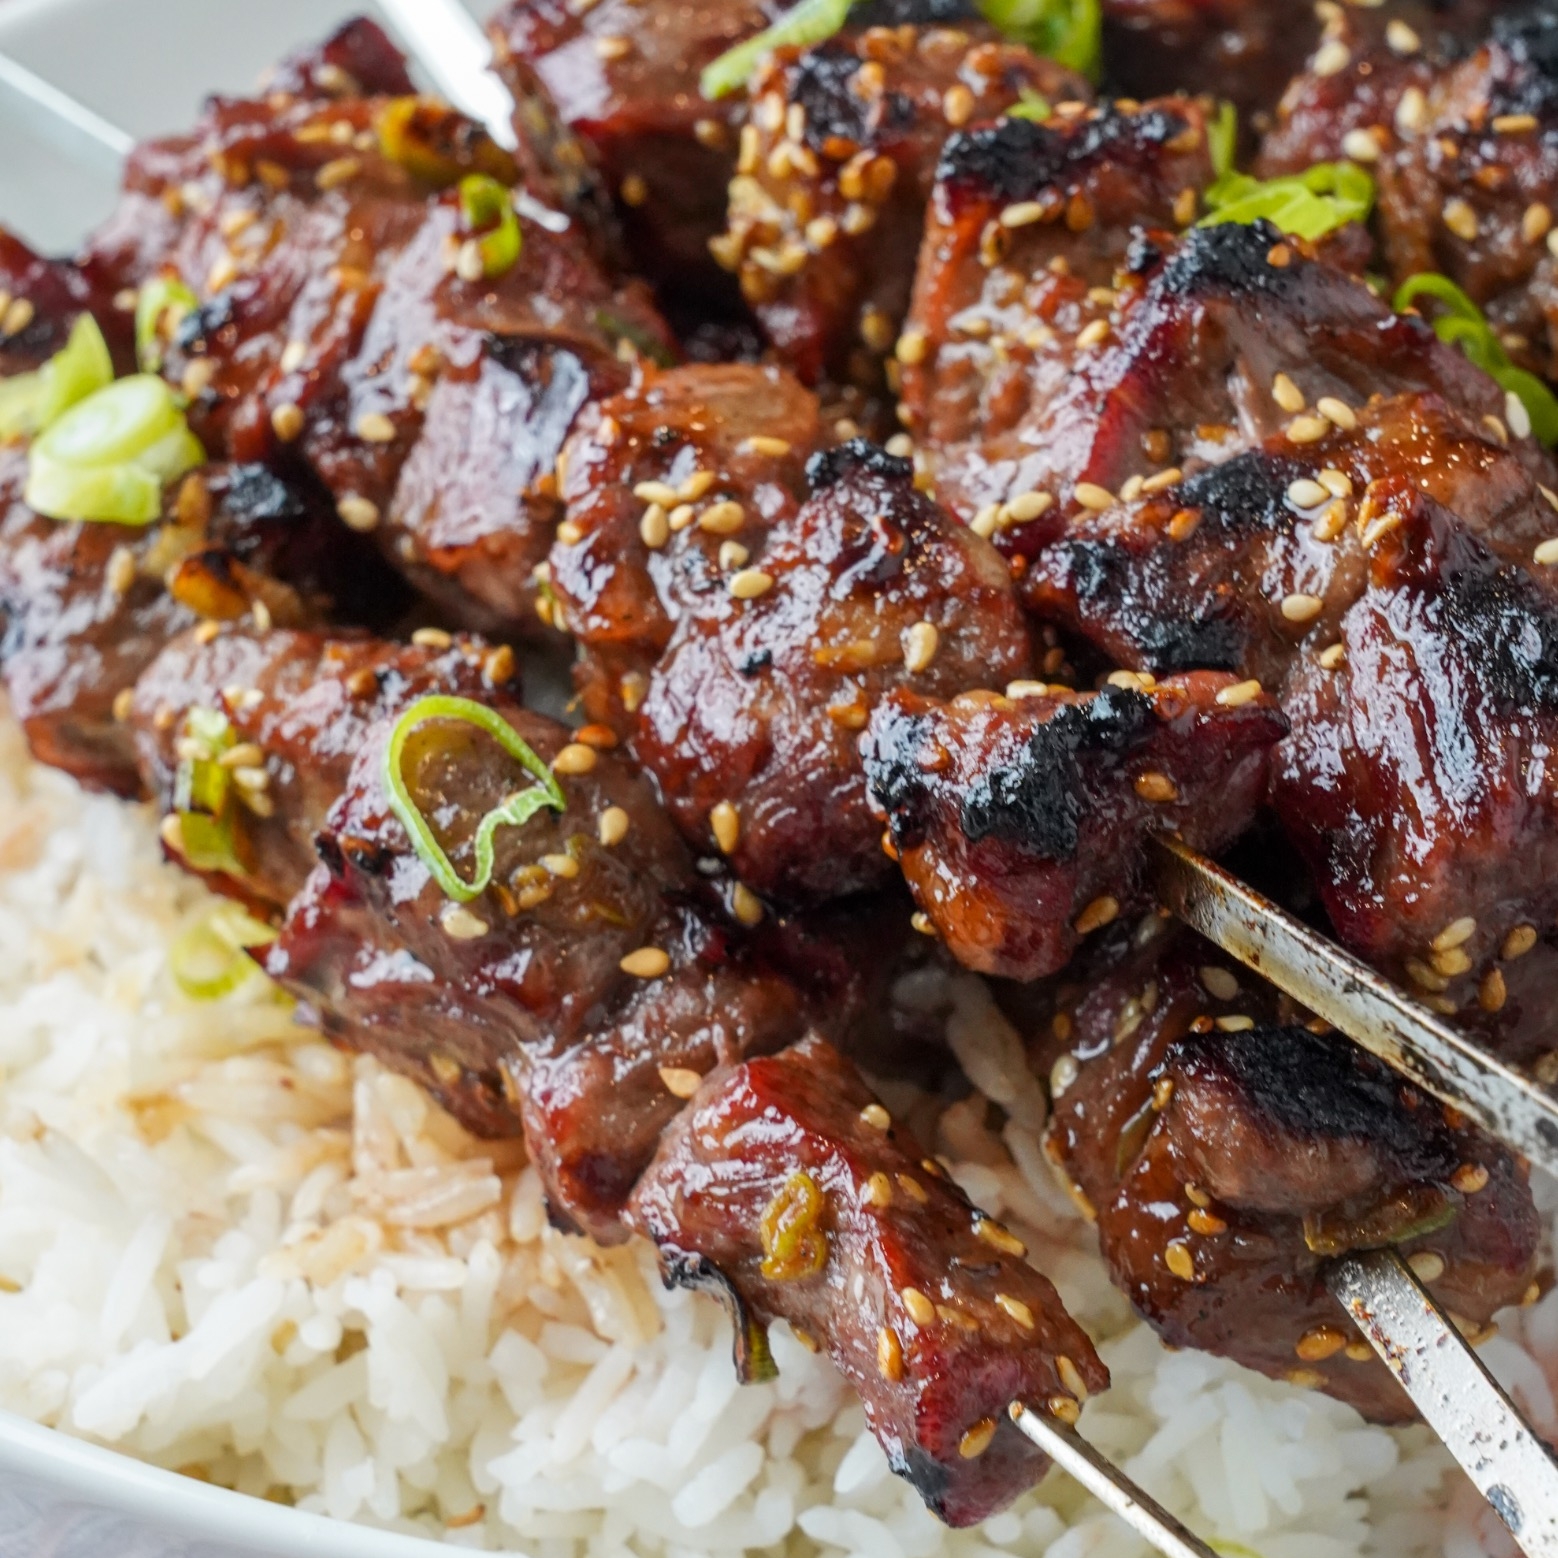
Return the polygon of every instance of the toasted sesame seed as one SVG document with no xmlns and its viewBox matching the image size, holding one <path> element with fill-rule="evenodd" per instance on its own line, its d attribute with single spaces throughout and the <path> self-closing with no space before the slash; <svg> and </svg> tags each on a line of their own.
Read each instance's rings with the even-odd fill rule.
<svg viewBox="0 0 1558 1558">
<path fill-rule="evenodd" d="M 1533 555 L 1533 561 L 1538 565 L 1546 567 L 1558 565 L 1558 536 L 1544 541 L 1535 548 Z"/>
<path fill-rule="evenodd" d="M 878 1334 L 877 1357 L 878 1368 L 883 1377 L 892 1382 L 901 1380 L 903 1373 L 903 1351 L 901 1342 L 896 1332 L 890 1327 L 882 1327 Z"/>
<path fill-rule="evenodd" d="M 1035 1320 L 1031 1307 L 1018 1298 L 1002 1293 L 997 1293 L 994 1301 L 999 1308 L 1024 1329 L 1031 1330 L 1035 1328 Z"/>
<path fill-rule="evenodd" d="M 1192 1231 L 1207 1237 L 1216 1237 L 1226 1232 L 1228 1226 L 1225 1220 L 1202 1208 L 1193 1208 L 1187 1217 L 1187 1222 Z"/>
<path fill-rule="evenodd" d="M 975 1213 L 974 1230 L 977 1236 L 998 1250 L 1019 1259 L 1026 1258 L 1028 1247 L 1001 1223 L 981 1213 Z"/>
<path fill-rule="evenodd" d="M 1322 1324 L 1307 1330 L 1298 1340 L 1295 1346 L 1296 1355 L 1301 1359 L 1308 1362 L 1322 1361 L 1333 1356 L 1344 1349 L 1348 1340 L 1346 1334 L 1336 1327 Z"/>
<path fill-rule="evenodd" d="M 434 627 L 424 627 L 415 630 L 411 636 L 411 641 L 415 646 L 442 651 L 449 649 L 453 642 L 452 637 L 446 630 Z"/>
<path fill-rule="evenodd" d="M 1532 132 L 1538 128 L 1538 119 L 1530 113 L 1496 115 L 1491 122 L 1495 133 L 1502 135 L 1516 135 Z"/>
<path fill-rule="evenodd" d="M 1073 1427 L 1080 1419 L 1080 1405 L 1071 1397 L 1060 1393 L 1048 1398 L 1046 1404 L 1049 1414 Z"/>
<path fill-rule="evenodd" d="M 1290 413 L 1296 413 L 1302 410 L 1306 403 L 1303 393 L 1286 373 L 1278 373 L 1273 380 L 1271 388 L 1272 397 L 1281 409 Z"/>
<path fill-rule="evenodd" d="M 910 1199 L 922 1205 L 928 1202 L 929 1194 L 918 1180 L 909 1175 L 902 1173 L 897 1173 L 895 1178 L 898 1185 Z"/>
<path fill-rule="evenodd" d="M 1302 593 L 1291 593 L 1282 600 L 1280 609 L 1284 619 L 1295 624 L 1302 624 L 1313 620 L 1323 610 L 1323 602 L 1318 596 Z"/>
<path fill-rule="evenodd" d="M 1077 503 L 1088 510 L 1099 512 L 1106 510 L 1114 505 L 1116 501 L 1115 495 L 1099 485 L 1088 482 L 1078 482 L 1075 487 L 1073 494 Z"/>
<path fill-rule="evenodd" d="M 666 509 L 658 503 L 652 503 L 645 510 L 640 520 L 639 527 L 640 538 L 645 546 L 652 550 L 659 550 L 667 544 L 671 533 Z"/>
<path fill-rule="evenodd" d="M 292 402 L 285 402 L 274 408 L 270 418 L 273 431 L 280 442 L 287 444 L 294 442 L 301 434 L 305 425 L 304 414 L 299 406 Z"/>
<path fill-rule="evenodd" d="M 11 298 L 6 294 L 4 307 L 0 309 L 0 335 L 13 336 L 21 334 L 32 324 L 36 316 L 35 306 L 28 298 Z"/>
<path fill-rule="evenodd" d="M 630 816 L 622 807 L 610 806 L 601 813 L 598 822 L 598 839 L 603 846 L 612 847 L 621 842 L 626 836 L 630 828 Z"/>
<path fill-rule="evenodd" d="M 1523 214 L 1521 228 L 1522 236 L 1526 242 L 1534 245 L 1540 243 L 1553 229 L 1553 215 L 1549 206 L 1541 202 L 1534 202 L 1528 206 Z"/>
<path fill-rule="evenodd" d="M 1187 540 L 1199 526 L 1201 521 L 1201 512 L 1197 509 L 1182 508 L 1174 514 L 1165 530 L 1170 539 L 1176 542 Z"/>
<path fill-rule="evenodd" d="M 700 529 L 718 535 L 731 535 L 739 531 L 745 523 L 746 513 L 742 505 L 734 501 L 722 501 L 712 505 L 700 515 L 697 522 Z"/>
<path fill-rule="evenodd" d="M 644 481 L 634 485 L 633 494 L 638 500 L 647 504 L 658 504 L 668 510 L 674 507 L 681 501 L 677 489 L 662 481 Z"/>
<path fill-rule="evenodd" d="M 962 1436 L 959 1442 L 959 1455 L 965 1459 L 976 1459 L 986 1451 L 993 1439 L 997 1426 L 994 1418 L 984 1418 L 968 1429 Z"/>
<path fill-rule="evenodd" d="M 899 337 L 895 353 L 897 361 L 904 366 L 915 366 L 923 362 L 927 355 L 929 343 L 927 335 L 918 331 L 906 331 Z"/>
<path fill-rule="evenodd" d="M 930 916 L 923 911 L 917 910 L 910 917 L 911 928 L 917 933 L 929 937 L 934 937 L 938 935 L 938 931 Z"/>
<path fill-rule="evenodd" d="M 633 51 L 633 45 L 630 38 L 618 35 L 601 35 L 595 38 L 594 46 L 596 55 L 601 61 L 609 63 L 623 59 Z"/>
<path fill-rule="evenodd" d="M 1054 506 L 1054 496 L 1047 492 L 1035 490 L 1017 495 L 1004 505 L 1003 518 L 1011 524 L 1024 524 L 1040 517 Z"/>
<path fill-rule="evenodd" d="M 676 1097 L 686 1100 L 694 1096 L 702 1084 L 702 1075 L 694 1069 L 664 1066 L 659 1068 L 659 1075 L 666 1089 Z"/>
<path fill-rule="evenodd" d="M 1493 1014 L 1501 1010 L 1507 1002 L 1507 982 L 1501 969 L 1493 968 L 1487 972 L 1479 983 L 1478 992 L 1478 1003 L 1483 1010 Z"/>
<path fill-rule="evenodd" d="M 1463 946 L 1477 931 L 1477 920 L 1470 916 L 1464 916 L 1451 922 L 1430 942 L 1430 950 L 1436 953 L 1443 953 Z"/>
<path fill-rule="evenodd" d="M 134 698 L 134 689 L 130 687 L 122 688 L 115 696 L 112 705 L 113 718 L 119 723 L 123 723 L 128 720 L 133 710 Z"/>
<path fill-rule="evenodd" d="M 715 484 L 716 477 L 713 472 L 705 470 L 696 470 L 684 479 L 677 488 L 677 498 L 682 502 L 694 503 L 705 497 Z"/>
<path fill-rule="evenodd" d="M 1301 478 L 1292 482 L 1287 489 L 1287 499 L 1296 506 L 1306 510 L 1316 508 L 1329 501 L 1331 494 L 1320 482 L 1307 478 Z"/>
<path fill-rule="evenodd" d="M 1535 927 L 1529 924 L 1522 924 L 1511 929 L 1505 937 L 1501 947 L 1500 956 L 1504 961 L 1514 961 L 1526 955 L 1535 945 L 1538 939 L 1538 933 Z"/>
<path fill-rule="evenodd" d="M 1263 690 L 1259 680 L 1250 679 L 1222 689 L 1216 696 L 1216 702 L 1221 706 L 1230 708 L 1243 706 L 1257 699 L 1262 695 Z"/>
<path fill-rule="evenodd" d="M 575 879 L 580 873 L 579 861 L 571 855 L 563 853 L 549 853 L 541 855 L 538 862 L 549 875 L 563 879 Z"/>
<path fill-rule="evenodd" d="M 742 451 L 770 458 L 781 458 L 791 453 L 792 447 L 788 440 L 780 438 L 760 435 L 747 438 L 741 446 Z"/>
<path fill-rule="evenodd" d="M 1084 327 L 1076 336 L 1075 345 L 1078 350 L 1089 350 L 1101 345 L 1110 338 L 1111 326 L 1107 320 L 1100 319 L 1093 321 Z"/>
<path fill-rule="evenodd" d="M 491 927 L 462 904 L 448 904 L 440 915 L 440 925 L 448 936 L 456 940 L 473 940 L 487 935 Z"/>
<path fill-rule="evenodd" d="M 728 801 L 721 801 L 713 807 L 710 813 L 710 826 L 718 847 L 726 855 L 732 854 L 738 845 L 740 834 L 740 817 L 736 807 Z"/>
<path fill-rule="evenodd" d="M 1162 772 L 1153 770 L 1139 775 L 1134 782 L 1134 789 L 1141 798 L 1150 802 L 1160 804 L 1170 803 L 1180 798 L 1177 786 L 1171 778 Z"/>
<path fill-rule="evenodd" d="M 354 424 L 354 434 L 363 441 L 373 443 L 388 443 L 394 441 L 396 434 L 395 423 L 385 414 L 376 412 L 359 415 Z"/>
<path fill-rule="evenodd" d="M 1441 216 L 1445 226 L 1456 236 L 1467 242 L 1475 241 L 1480 231 L 1480 221 L 1474 208 L 1465 200 L 1459 197 L 1451 197 L 1443 206 Z"/>
<path fill-rule="evenodd" d="M 1355 412 L 1345 401 L 1333 396 L 1327 396 L 1319 399 L 1316 404 L 1316 410 L 1327 420 L 1344 431 L 1354 431 L 1357 426 L 1357 417 Z"/>
<path fill-rule="evenodd" d="M 913 675 L 927 670 L 936 658 L 940 640 L 938 629 L 931 622 L 921 621 L 912 626 L 904 632 L 902 641 L 905 667 Z"/>
<path fill-rule="evenodd" d="M 999 218 L 1001 225 L 1009 229 L 1018 229 L 1044 220 L 1046 213 L 1045 205 L 1034 201 L 1020 201 L 1007 206 L 1002 212 Z"/>
<path fill-rule="evenodd" d="M 745 568 L 732 576 L 728 586 L 730 594 L 735 598 L 741 600 L 749 600 L 759 598 L 773 588 L 774 581 L 773 576 L 758 568 Z"/>
<path fill-rule="evenodd" d="M 243 742 L 223 753 L 218 759 L 219 767 L 231 770 L 242 768 L 254 768 L 263 764 L 265 760 L 264 750 L 259 744 L 252 742 Z"/>
<path fill-rule="evenodd" d="M 1466 1163 L 1457 1168 L 1451 1177 L 1451 1185 L 1461 1193 L 1469 1195 L 1478 1193 L 1488 1185 L 1490 1178 L 1489 1170 L 1481 1164 L 1473 1163 Z"/>
<path fill-rule="evenodd" d="M 761 899 L 743 883 L 738 882 L 733 886 L 731 904 L 732 912 L 739 923 L 751 927 L 760 923 L 764 916 L 764 909 Z"/>
<path fill-rule="evenodd" d="M 499 645 L 486 654 L 482 663 L 483 675 L 489 684 L 496 686 L 508 681 L 514 675 L 516 664 L 512 648 L 507 645 Z"/>
<path fill-rule="evenodd" d="M 860 1111 L 859 1117 L 864 1124 L 873 1129 L 885 1132 L 891 1127 L 891 1118 L 888 1112 L 880 1103 L 871 1102 Z"/>
<path fill-rule="evenodd" d="M 879 1170 L 871 1174 L 859 1191 L 861 1204 L 881 1209 L 891 1206 L 894 1196 L 892 1183 L 888 1175 Z"/>
<path fill-rule="evenodd" d="M 1049 1077 L 1051 1097 L 1058 1100 L 1076 1080 L 1080 1073 L 1080 1067 L 1073 1055 L 1063 1054 L 1056 1059 L 1051 1068 Z"/>
<path fill-rule="evenodd" d="M 1090 902 L 1074 922 L 1074 929 L 1079 936 L 1084 936 L 1111 923 L 1117 918 L 1119 911 L 1118 901 L 1113 896 L 1103 895 Z"/>
<path fill-rule="evenodd" d="M 717 555 L 718 566 L 723 571 L 735 571 L 745 566 L 750 561 L 750 549 L 735 540 L 727 539 L 721 543 Z"/>
<path fill-rule="evenodd" d="M 1436 952 L 1432 955 L 1431 964 L 1439 974 L 1448 978 L 1453 978 L 1469 971 L 1471 966 L 1470 957 L 1462 947 L 1456 947 L 1449 950 Z"/>
<path fill-rule="evenodd" d="M 556 531 L 557 540 L 564 545 L 571 546 L 579 544 L 586 537 L 586 532 L 582 526 L 572 520 L 566 520 L 558 524 Z"/>
<path fill-rule="evenodd" d="M 1431 1283 L 1441 1279 L 1446 1269 L 1446 1263 L 1443 1257 L 1434 1251 L 1422 1250 L 1413 1253 L 1408 1259 L 1408 1264 L 1420 1281 Z"/>
<path fill-rule="evenodd" d="M 1230 1001 L 1236 998 L 1240 989 L 1237 977 L 1229 969 L 1209 964 L 1199 970 L 1200 982 L 1210 995 L 1219 1000 Z"/>
<path fill-rule="evenodd" d="M 1345 156 L 1354 161 L 1371 164 L 1379 159 L 1381 152 L 1379 141 L 1371 130 L 1366 128 L 1354 128 L 1346 133 L 1342 139 L 1341 148 Z"/>
<path fill-rule="evenodd" d="M 906 1311 L 915 1324 L 922 1327 L 932 1324 L 936 1318 L 935 1304 L 921 1291 L 912 1287 L 906 1287 L 898 1294 Z"/>
<path fill-rule="evenodd" d="M 558 752 L 551 765 L 554 773 L 570 776 L 583 776 L 593 771 L 598 761 L 598 754 L 594 748 L 579 742 L 570 742 Z"/>
<path fill-rule="evenodd" d="M 1316 480 L 1332 497 L 1339 499 L 1351 498 L 1354 490 L 1352 480 L 1343 472 L 1333 468 L 1327 468 L 1318 473 Z"/>
<path fill-rule="evenodd" d="M 1169 1243 L 1164 1250 L 1164 1262 L 1171 1274 L 1183 1281 L 1190 1282 L 1194 1281 L 1196 1275 L 1194 1259 L 1188 1245 L 1181 1241 L 1176 1240 Z"/>
<path fill-rule="evenodd" d="M 210 359 L 202 357 L 195 359 L 188 363 L 181 377 L 180 387 L 187 398 L 194 400 L 203 395 L 210 386 L 216 375 L 216 363 Z"/>
<path fill-rule="evenodd" d="M 1286 427 L 1286 435 L 1291 442 L 1299 444 L 1307 444 L 1316 442 L 1326 437 L 1331 430 L 1332 425 L 1326 418 L 1312 415 L 1301 415 L 1294 418 Z"/>
<path fill-rule="evenodd" d="M 619 962 L 620 969 L 634 978 L 655 979 L 665 976 L 670 967 L 670 958 L 668 953 L 659 947 L 646 946 L 625 955 Z"/>
<path fill-rule="evenodd" d="M 1001 506 L 997 504 L 991 504 L 979 509 L 970 525 L 972 532 L 988 540 L 1000 526 Z"/>
<path fill-rule="evenodd" d="M 1532 432 L 1532 422 L 1524 401 L 1512 390 L 1508 390 L 1505 399 L 1505 418 L 1510 431 L 1515 437 L 1522 438 L 1529 437 Z"/>
<path fill-rule="evenodd" d="M 1399 18 L 1392 18 L 1386 26 L 1386 40 L 1391 49 L 1399 54 L 1408 55 L 1418 53 L 1422 47 L 1420 37 L 1412 27 Z"/>
<path fill-rule="evenodd" d="M 948 124 L 954 128 L 958 128 L 967 123 L 974 113 L 976 102 L 973 94 L 967 86 L 961 83 L 956 83 L 945 92 L 942 103 L 943 116 Z"/>
</svg>

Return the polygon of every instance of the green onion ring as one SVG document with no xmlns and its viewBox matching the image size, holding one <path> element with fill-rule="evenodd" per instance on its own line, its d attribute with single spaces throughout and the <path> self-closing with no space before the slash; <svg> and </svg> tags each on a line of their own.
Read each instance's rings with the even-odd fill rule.
<svg viewBox="0 0 1558 1558">
<path fill-rule="evenodd" d="M 764 56 L 786 46 L 807 47 L 827 40 L 843 28 L 854 0 L 801 0 L 768 28 L 722 54 L 704 69 L 700 77 L 700 92 L 705 99 L 717 100 L 743 88 Z"/>
<path fill-rule="evenodd" d="M 407 831 L 415 851 L 448 899 L 463 903 L 476 899 L 490 884 L 494 868 L 494 836 L 499 826 L 521 826 L 547 805 L 558 811 L 566 810 L 566 799 L 555 775 L 505 719 L 486 707 L 467 698 L 432 694 L 418 700 L 397 719 L 386 746 L 383 763 L 383 779 L 392 811 Z M 540 783 L 514 794 L 480 820 L 474 840 L 476 874 L 471 884 L 462 880 L 410 793 L 403 772 L 404 747 L 413 731 L 426 722 L 442 719 L 461 721 L 484 731 Z"/>
<path fill-rule="evenodd" d="M 0 380 L 0 439 L 36 434 L 58 420 L 65 412 L 113 382 L 114 372 L 111 356 L 97 321 L 85 312 L 75 320 L 65 346 L 38 370 Z"/>
<path fill-rule="evenodd" d="M 174 278 L 158 277 L 144 284 L 138 293 L 135 321 L 135 337 L 137 362 L 144 373 L 160 372 L 163 359 L 160 337 L 165 315 L 174 314 L 173 328 L 198 307 L 198 300 L 192 290 Z"/>
<path fill-rule="evenodd" d="M 1033 52 L 1096 80 L 1100 69 L 1102 41 L 1102 12 L 1099 0 L 976 0 L 978 8 L 989 22 L 1015 41 L 1026 44 Z"/>
<path fill-rule="evenodd" d="M 1208 152 L 1214 173 L 1219 181 L 1233 172 L 1239 130 L 1237 109 L 1231 102 L 1222 101 L 1219 105 L 1217 116 L 1207 127 Z"/>
<path fill-rule="evenodd" d="M 522 252 L 523 238 L 510 189 L 488 175 L 476 173 L 467 175 L 460 181 L 458 195 L 464 219 L 475 235 L 474 240 L 482 259 L 484 275 L 491 280 L 504 275 L 516 264 Z"/>
<path fill-rule="evenodd" d="M 248 954 L 249 949 L 264 947 L 277 939 L 276 929 L 251 915 L 236 904 L 228 903 L 219 905 L 179 936 L 169 951 L 169 969 L 176 984 L 185 995 L 196 1001 L 218 1001 L 264 971 Z"/>
</svg>

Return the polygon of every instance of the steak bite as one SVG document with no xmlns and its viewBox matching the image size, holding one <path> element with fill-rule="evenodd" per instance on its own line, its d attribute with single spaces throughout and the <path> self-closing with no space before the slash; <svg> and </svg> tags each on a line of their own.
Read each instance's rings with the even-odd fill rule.
<svg viewBox="0 0 1558 1558">
<path fill-rule="evenodd" d="M 719 262 L 736 273 L 778 357 L 810 386 L 834 381 L 876 394 L 908 306 L 918 248 L 942 147 L 958 126 L 998 116 L 1021 102 L 1078 105 L 1092 96 L 1084 79 L 1005 40 L 970 3 L 862 6 L 849 31 L 808 49 L 782 48 L 753 77 L 751 121 L 742 134 L 725 231 L 712 245 Z"/>
<path fill-rule="evenodd" d="M 1210 672 L 1156 682 L 1124 673 L 1121 682 L 1091 696 L 1033 683 L 1007 693 L 966 693 L 946 705 L 907 691 L 895 692 L 876 710 L 862 746 L 871 799 L 928 924 L 960 962 L 982 973 L 1023 980 L 1037 979 L 1063 968 L 1082 938 L 1146 902 L 1140 851 L 1149 832 L 1173 832 L 1198 849 L 1216 852 L 1250 826 L 1264 793 L 1271 749 L 1285 732 L 1285 722 L 1258 688 Z"/>
<path fill-rule="evenodd" d="M 776 1057 L 754 1060 L 712 1075 L 670 1132 L 631 1200 L 628 1221 L 657 1244 L 668 1284 L 714 1287 L 726 1296 L 736 1317 L 739 1362 L 749 1378 L 764 1372 L 766 1327 L 781 1318 L 831 1356 L 857 1390 L 891 1464 L 950 1526 L 968 1526 L 994 1513 L 1039 1479 L 1048 1463 L 1006 1418 L 1013 1400 L 1074 1423 L 1084 1397 L 1107 1386 L 1108 1375 L 1086 1335 L 1065 1315 L 1053 1287 L 1024 1261 L 1021 1241 L 975 1209 L 873 1097 L 856 1072 L 826 1043 L 812 1036 Z"/>
<path fill-rule="evenodd" d="M 747 889 L 801 904 L 871 887 L 891 873 L 869 810 L 857 747 L 872 705 L 893 686 L 912 685 L 943 697 L 995 675 L 1003 680 L 1026 673 L 1030 647 L 1006 569 L 992 549 L 915 490 L 910 465 L 860 441 L 814 457 L 805 468 L 809 497 L 797 490 L 802 450 L 752 426 L 803 426 L 804 393 L 786 380 L 779 404 L 797 403 L 778 423 L 765 417 L 764 370 L 684 369 L 602 408 L 614 438 L 608 449 L 584 434 L 570 447 L 565 485 L 570 519 L 560 532 L 552 572 L 560 620 L 577 633 L 585 652 L 584 692 L 590 715 L 613 725 L 656 782 L 669 810 L 694 848 L 723 853 Z M 696 410 L 694 387 L 710 391 L 707 411 Z M 627 494 L 636 493 L 637 534 Z"/>
<path fill-rule="evenodd" d="M 1069 987 L 1033 1057 L 1050 1078 L 1054 1106 L 1045 1149 L 1097 1224 L 1102 1250 L 1121 1289 L 1167 1342 L 1228 1356 L 1269 1376 L 1324 1390 L 1379 1422 L 1413 1418 L 1411 1402 L 1331 1297 L 1323 1279 L 1327 1261 L 1354 1251 L 1395 1247 L 1473 1338 L 1500 1308 L 1528 1297 L 1538 1251 L 1539 1226 L 1524 1166 L 1497 1143 L 1340 1038 L 1307 1026 L 1271 989 L 1200 940 L 1181 933 L 1126 954 L 1111 948 L 1115 969 Z"/>
</svg>

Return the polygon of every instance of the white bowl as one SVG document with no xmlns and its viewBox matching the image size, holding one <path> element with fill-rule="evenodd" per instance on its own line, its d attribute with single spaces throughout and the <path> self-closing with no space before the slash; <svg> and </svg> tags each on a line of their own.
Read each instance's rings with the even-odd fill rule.
<svg viewBox="0 0 1558 1558">
<path fill-rule="evenodd" d="M 334 1558 L 427 1558 L 448 1550 L 439 1544 L 327 1519 L 196 1482 L 0 1412 L 0 1558 Z M 341 20 L 376 8 L 327 0 L 267 0 L 259 5 L 232 0 L 0 0 L 0 52 L 134 137 L 183 128 L 210 91 L 246 91 L 266 65 L 326 33 Z M 66 251 L 110 211 L 117 186 L 107 160 L 59 145 L 59 127 L 36 105 L 0 88 L 0 223 L 45 251 Z"/>
</svg>

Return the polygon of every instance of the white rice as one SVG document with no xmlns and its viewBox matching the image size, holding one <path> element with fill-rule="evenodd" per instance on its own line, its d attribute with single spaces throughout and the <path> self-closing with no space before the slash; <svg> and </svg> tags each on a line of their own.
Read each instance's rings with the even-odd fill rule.
<svg viewBox="0 0 1558 1558">
<path fill-rule="evenodd" d="M 662 1291 L 647 1248 L 604 1251 L 546 1228 L 536 1177 L 517 1149 L 474 1142 L 403 1080 L 311 1038 L 259 977 L 218 1003 L 190 1002 L 170 979 L 168 946 L 212 905 L 203 890 L 160 861 L 151 817 L 35 766 L 0 709 L 0 1407 L 190 1475 L 341 1518 L 539 1558 L 682 1558 L 759 1550 L 881 1558 L 1133 1558 L 1147 1549 L 1057 1473 L 1011 1510 L 963 1533 L 946 1532 L 888 1470 L 851 1395 L 827 1363 L 776 1333 L 777 1383 L 740 1389 L 732 1376 L 727 1319 L 709 1299 Z M 1111 1287 L 1086 1229 L 1045 1172 L 1038 1145 L 1044 1105 L 986 995 L 972 982 L 903 990 L 904 999 L 944 1004 L 955 1053 L 1010 1119 L 999 1139 L 962 1106 L 942 1117 L 938 1145 L 978 1201 L 1020 1227 L 1114 1372 L 1115 1390 L 1086 1407 L 1083 1431 L 1190 1524 L 1237 1558 L 1474 1556 L 1502 1551 L 1496 1526 L 1426 1432 L 1374 1429 L 1345 1407 L 1199 1354 L 1166 1352 Z M 1558 1430 L 1558 1299 L 1510 1319 L 1485 1353 L 1544 1431 Z"/>
</svg>

